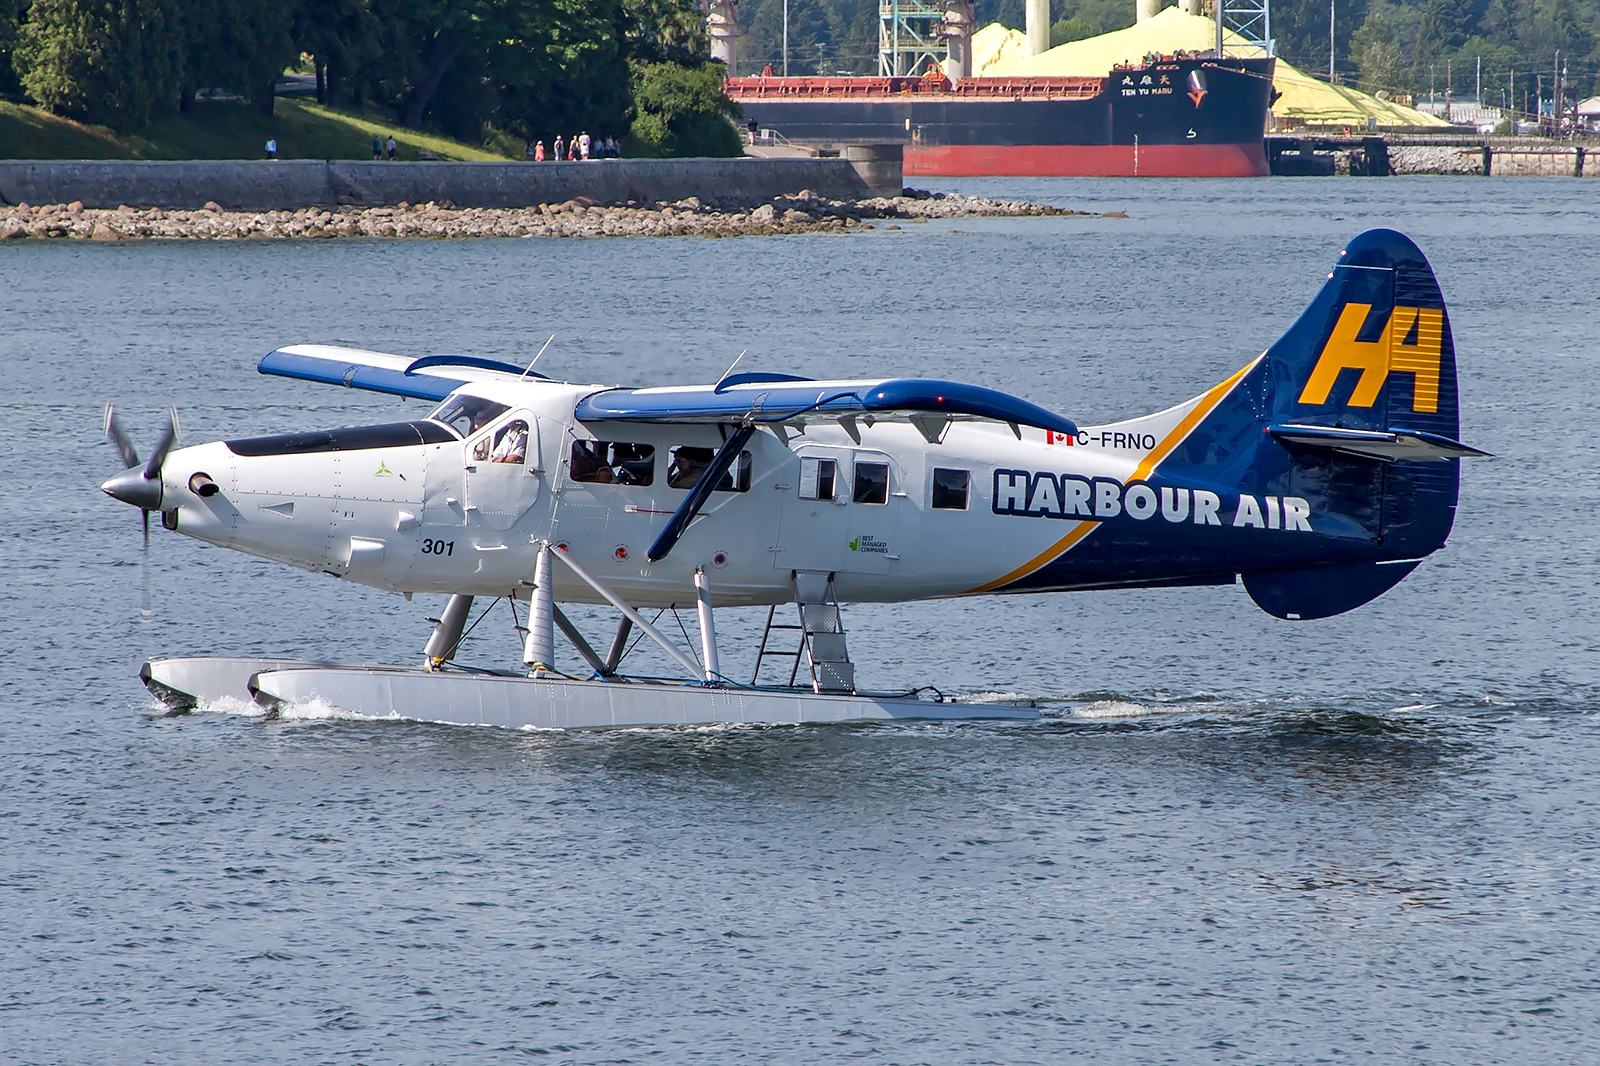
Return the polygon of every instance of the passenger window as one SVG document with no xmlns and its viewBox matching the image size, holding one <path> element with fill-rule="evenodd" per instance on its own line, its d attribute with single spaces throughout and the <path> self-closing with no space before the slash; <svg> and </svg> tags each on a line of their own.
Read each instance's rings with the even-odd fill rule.
<svg viewBox="0 0 1600 1066">
<path fill-rule="evenodd" d="M 450 425 L 463 439 L 486 426 L 510 408 L 506 405 L 472 396 L 456 396 L 448 399 L 428 416 L 431 420 Z M 474 456 L 479 459 L 488 456 Z"/>
<path fill-rule="evenodd" d="M 799 495 L 801 499 L 824 500 L 832 500 L 836 494 L 837 464 L 833 459 L 810 458 L 802 457 L 799 485 Z"/>
<path fill-rule="evenodd" d="M 970 474 L 968 470 L 939 468 L 934 468 L 933 473 L 931 497 L 931 506 L 936 509 L 946 509 L 965 510 L 969 508 L 970 490 Z"/>
<path fill-rule="evenodd" d="M 854 466 L 854 485 L 853 502 L 865 504 L 886 504 L 889 490 L 889 467 L 886 463 L 866 462 L 856 462 Z"/>
<path fill-rule="evenodd" d="M 667 478 L 668 487 L 679 489 L 690 489 L 696 484 L 715 456 L 715 450 L 710 448 L 679 446 L 671 449 Z M 747 492 L 750 487 L 752 460 L 749 451 L 743 451 L 715 487 L 716 491 Z"/>
<path fill-rule="evenodd" d="M 654 445 L 588 440 L 574 440 L 569 467 L 569 475 L 574 482 L 648 486 L 653 483 Z"/>
</svg>

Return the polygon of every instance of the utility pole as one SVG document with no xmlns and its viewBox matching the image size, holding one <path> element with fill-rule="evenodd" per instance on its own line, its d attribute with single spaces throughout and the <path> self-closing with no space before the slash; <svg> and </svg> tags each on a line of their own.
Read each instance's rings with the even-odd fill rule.
<svg viewBox="0 0 1600 1066">
<path fill-rule="evenodd" d="M 1476 87 L 1475 94 L 1480 110 L 1482 106 L 1482 81 L 1481 54 L 1476 61 L 1477 68 L 1476 77 Z"/>
<path fill-rule="evenodd" d="M 1568 72 L 1565 60 L 1562 65 L 1561 80 L 1561 91 L 1560 102 L 1557 109 L 1558 118 L 1564 114 L 1565 100 L 1565 94 L 1568 83 Z M 1576 132 L 1576 102 L 1574 105 L 1574 129 Z M 1561 131 L 1561 122 L 1558 120 L 1558 127 L 1557 131 L 1559 135 Z"/>
<path fill-rule="evenodd" d="M 1336 0 L 1330 0 L 1329 39 L 1329 83 L 1334 85 L 1336 76 L 1335 65 L 1335 14 Z"/>
<path fill-rule="evenodd" d="M 1445 95 L 1445 118 L 1448 123 L 1453 122 L 1451 111 L 1452 83 L 1453 78 L 1452 69 L 1452 61 L 1447 59 L 1447 83 Z"/>
<path fill-rule="evenodd" d="M 1559 99 L 1561 92 L 1559 73 L 1560 61 L 1560 50 L 1555 50 L 1552 71 L 1552 129 L 1551 133 L 1553 137 L 1559 135 Z"/>
<path fill-rule="evenodd" d="M 789 36 L 788 32 L 789 26 L 789 11 L 788 0 L 783 1 L 782 68 L 783 76 L 787 77 L 789 73 L 788 66 Z"/>
</svg>

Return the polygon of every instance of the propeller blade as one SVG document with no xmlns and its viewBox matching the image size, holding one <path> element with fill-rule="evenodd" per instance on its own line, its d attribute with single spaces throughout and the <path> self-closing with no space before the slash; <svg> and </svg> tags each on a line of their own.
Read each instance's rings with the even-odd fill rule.
<svg viewBox="0 0 1600 1066">
<path fill-rule="evenodd" d="M 176 410 L 172 408 L 169 412 L 169 420 L 160 437 L 145 468 L 143 476 L 147 480 L 156 480 L 160 477 L 162 465 L 178 435 L 178 423 Z"/>
<path fill-rule="evenodd" d="M 113 406 L 107 405 L 105 412 L 105 422 L 104 431 L 106 439 L 114 445 L 125 468 L 132 468 L 139 465 L 139 458 L 132 442 L 118 420 Z"/>
<path fill-rule="evenodd" d="M 143 521 L 143 548 L 141 564 L 142 591 L 140 617 L 141 622 L 149 624 L 153 619 L 150 566 L 150 511 L 144 509 L 142 513 Z"/>
</svg>

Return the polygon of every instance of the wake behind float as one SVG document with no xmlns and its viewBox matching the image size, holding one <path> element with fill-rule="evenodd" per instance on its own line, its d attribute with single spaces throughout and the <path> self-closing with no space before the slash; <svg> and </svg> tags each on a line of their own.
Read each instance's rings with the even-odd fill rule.
<svg viewBox="0 0 1600 1066">
<path fill-rule="evenodd" d="M 460 354 L 411 358 L 314 344 L 278 349 L 260 360 L 264 372 L 439 402 L 426 420 L 218 442 L 171 452 L 175 423 L 143 468 L 113 416 L 107 426 L 129 469 L 102 487 L 113 497 L 162 516 L 162 527 L 215 544 L 395 593 L 449 596 L 418 667 L 377 667 L 250 659 L 154 659 L 143 670 L 149 688 L 174 707 L 231 695 L 272 707 L 317 701 L 365 717 L 547 727 L 1033 716 L 1032 709 L 858 691 L 840 603 L 911 601 L 969 595 L 1235 583 L 1274 616 L 1305 621 L 1351 610 L 1383 593 L 1444 544 L 1455 518 L 1461 457 L 1484 454 L 1459 442 L 1456 358 L 1445 305 L 1428 261 L 1403 234 L 1376 229 L 1353 239 L 1311 304 L 1286 334 L 1258 358 L 1207 392 L 1159 413 L 1092 428 L 995 389 L 933 379 L 811 380 L 780 373 L 730 373 L 708 385 L 626 388 L 553 381 L 523 367 Z M 469 670 L 454 665 L 475 597 L 510 598 L 528 605 L 521 664 L 513 675 Z M 719 663 L 716 608 L 769 607 L 750 682 L 735 682 Z M 685 675 L 681 682 L 626 676 L 625 659 L 634 636 L 655 642 Z M 610 605 L 621 618 L 605 655 L 560 610 L 572 602 Z M 668 638 L 641 611 L 694 606 L 698 647 Z M 557 630 L 576 657 L 557 662 Z"/>
</svg>

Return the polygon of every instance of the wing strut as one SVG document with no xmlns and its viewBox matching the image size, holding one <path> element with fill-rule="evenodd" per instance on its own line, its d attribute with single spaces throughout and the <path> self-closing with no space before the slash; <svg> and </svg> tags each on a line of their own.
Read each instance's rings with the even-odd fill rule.
<svg viewBox="0 0 1600 1066">
<path fill-rule="evenodd" d="M 735 462 L 741 450 L 755 432 L 754 420 L 749 419 L 726 439 L 712 460 L 647 552 L 647 560 L 652 563 L 659 561 L 667 556 L 704 505 L 717 484 Z"/>
</svg>

